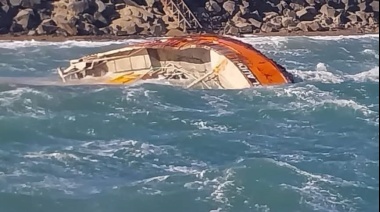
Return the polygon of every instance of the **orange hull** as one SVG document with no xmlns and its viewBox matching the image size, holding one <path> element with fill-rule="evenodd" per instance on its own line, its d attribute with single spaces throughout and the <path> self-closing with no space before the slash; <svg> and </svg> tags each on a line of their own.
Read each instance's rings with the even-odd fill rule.
<svg viewBox="0 0 380 212">
<path fill-rule="evenodd" d="M 294 77 L 282 67 L 275 62 L 264 55 L 252 46 L 238 40 L 223 36 L 213 35 L 192 35 L 190 36 L 176 37 L 170 38 L 164 41 L 159 40 L 141 44 L 145 47 L 161 46 L 163 48 L 167 47 L 178 48 L 182 48 L 192 46 L 197 46 L 222 49 L 225 48 L 223 53 L 227 58 L 236 63 L 241 70 L 253 84 L 257 82 L 264 86 L 277 85 L 281 84 L 294 83 Z M 250 77 L 251 73 L 254 77 Z"/>
</svg>

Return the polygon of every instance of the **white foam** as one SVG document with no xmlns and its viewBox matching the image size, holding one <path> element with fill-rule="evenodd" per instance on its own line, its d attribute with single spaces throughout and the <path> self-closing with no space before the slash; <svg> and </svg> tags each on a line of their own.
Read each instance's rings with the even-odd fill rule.
<svg viewBox="0 0 380 212">
<path fill-rule="evenodd" d="M 71 159 L 78 160 L 79 162 L 80 158 L 73 154 L 67 153 L 60 153 L 56 152 L 52 153 L 38 152 L 29 152 L 24 155 L 24 158 L 32 159 L 39 158 L 53 159 L 53 158 L 60 161 L 65 161 Z"/>
<path fill-rule="evenodd" d="M 158 176 L 145 179 L 137 181 L 138 182 L 132 183 L 135 184 L 145 184 L 154 183 L 158 183 L 162 182 L 166 180 L 171 176 L 168 175 L 164 175 L 162 176 Z"/>
<path fill-rule="evenodd" d="M 379 59 L 379 55 L 375 50 L 371 49 L 366 49 L 362 51 L 362 54 L 371 55 L 372 55 L 377 59 Z"/>
<path fill-rule="evenodd" d="M 329 72 L 327 67 L 326 64 L 322 63 L 318 63 L 316 66 L 316 67 L 315 71 L 305 71 L 293 70 L 289 70 L 289 71 L 297 76 L 301 77 L 304 80 L 320 82 L 329 83 L 341 83 L 344 81 L 341 77 L 330 72 Z"/>
<path fill-rule="evenodd" d="M 197 121 L 193 123 L 192 124 L 192 125 L 197 126 L 198 129 L 203 130 L 216 131 L 214 132 L 224 133 L 229 132 L 229 128 L 227 126 L 223 125 L 215 125 L 217 124 L 212 125 L 207 123 L 207 121 Z"/>
<path fill-rule="evenodd" d="M 367 82 L 365 81 L 379 82 L 379 68 L 378 66 L 368 71 L 365 71 L 357 74 L 351 75 L 347 75 L 347 78 L 351 79 L 358 82 Z"/>
<path fill-rule="evenodd" d="M 372 38 L 379 38 L 379 35 L 377 34 L 365 34 L 363 35 L 346 35 L 328 36 L 302 36 L 300 37 L 305 37 L 311 39 L 317 40 L 334 41 L 349 39 L 355 39 Z"/>
<path fill-rule="evenodd" d="M 127 152 L 130 157 L 143 158 L 152 155 L 156 156 L 161 155 L 169 155 L 168 151 L 172 147 L 164 146 L 158 146 L 151 144 L 146 143 L 133 140 L 113 140 L 111 141 L 96 141 L 90 142 L 83 144 L 80 150 L 81 153 L 90 154 L 95 156 L 99 156 L 108 157 L 116 159 L 121 159 L 115 154 L 119 151 Z"/>
<path fill-rule="evenodd" d="M 315 70 L 305 71 L 294 69 L 289 69 L 288 71 L 305 81 L 319 82 L 326 83 L 337 84 L 342 83 L 347 81 L 366 82 L 370 81 L 373 82 L 378 82 L 379 80 L 379 67 L 377 66 L 367 71 L 361 72 L 357 74 L 350 75 L 350 74 L 337 73 L 333 73 L 329 71 L 327 66 L 323 63 L 318 63 Z"/>
<path fill-rule="evenodd" d="M 352 109 L 363 114 L 364 116 L 373 118 L 373 115 L 378 115 L 378 112 L 371 110 L 368 106 L 358 103 L 353 100 L 349 99 L 343 99 L 338 97 L 331 92 L 323 91 L 311 84 L 308 84 L 303 87 L 297 87 L 275 88 L 271 90 L 277 97 L 296 98 L 296 101 L 292 101 L 288 104 L 285 105 L 281 104 L 271 104 L 267 107 L 273 107 L 278 108 L 282 110 L 290 110 L 313 111 L 317 108 L 328 106 L 344 107 Z"/>
<path fill-rule="evenodd" d="M 40 41 L 33 41 L 35 40 L 27 41 L 0 41 L 0 49 L 9 49 L 26 48 L 31 47 L 52 46 L 56 46 L 59 48 L 69 48 L 76 47 L 87 48 L 100 47 L 118 44 L 123 44 L 130 45 L 128 44 L 144 41 L 143 39 L 127 39 L 125 40 L 103 41 L 76 41 L 72 40 L 60 42 Z"/>
<path fill-rule="evenodd" d="M 345 199 L 345 197 L 340 194 L 325 188 L 325 184 L 329 188 L 338 186 L 341 187 L 351 187 L 371 189 L 371 190 L 378 191 L 378 188 L 368 186 L 361 182 L 347 181 L 343 179 L 326 174 L 313 174 L 298 168 L 285 162 L 278 161 L 271 159 L 264 159 L 279 166 L 288 168 L 296 173 L 301 176 L 305 177 L 306 182 L 299 186 L 288 185 L 286 184 L 281 184 L 282 187 L 287 188 L 294 190 L 298 192 L 302 195 L 302 201 L 317 210 L 326 211 L 335 211 L 336 206 L 349 208 L 353 208 L 354 204 L 352 201 Z"/>
<path fill-rule="evenodd" d="M 261 46 L 264 45 L 267 47 L 269 46 L 277 48 L 280 47 L 288 42 L 289 38 L 290 37 L 284 36 L 266 36 L 268 37 L 260 36 L 256 36 L 252 35 L 254 36 L 246 36 L 242 38 L 239 38 L 235 37 L 235 39 L 237 39 L 243 42 L 248 43 L 254 46 L 259 45 Z"/>
</svg>

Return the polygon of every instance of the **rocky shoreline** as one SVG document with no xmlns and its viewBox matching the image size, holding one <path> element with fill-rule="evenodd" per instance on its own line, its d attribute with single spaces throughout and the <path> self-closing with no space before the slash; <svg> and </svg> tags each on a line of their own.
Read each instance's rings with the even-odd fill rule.
<svg viewBox="0 0 380 212">
<path fill-rule="evenodd" d="M 179 22 L 160 0 L 0 0 L 0 40 L 7 40 L 52 40 L 83 39 L 98 40 L 134 38 L 181 35 L 184 33 Z M 293 35 L 343 35 L 368 34 L 379 33 L 379 0 L 198 0 L 189 0 L 185 3 L 195 15 L 207 33 L 212 33 L 234 35 L 284 36 Z M 200 33 L 201 31 L 195 29 L 187 33 Z"/>
<path fill-rule="evenodd" d="M 133 39 L 145 39 L 153 36 L 137 36 L 139 35 L 131 36 L 126 36 L 104 35 L 98 35 L 76 36 L 69 36 L 47 35 L 40 35 L 36 36 L 30 35 L 13 35 L 5 34 L 0 36 L 0 41 L 45 41 L 52 42 L 75 41 L 113 41 Z M 291 37 L 314 36 L 345 36 L 374 35 L 378 35 L 378 33 L 363 33 L 352 30 L 337 30 L 339 31 L 315 32 L 282 32 L 262 33 L 258 33 L 251 35 L 242 35 L 243 37 L 248 36 L 267 37 L 286 36 Z"/>
</svg>

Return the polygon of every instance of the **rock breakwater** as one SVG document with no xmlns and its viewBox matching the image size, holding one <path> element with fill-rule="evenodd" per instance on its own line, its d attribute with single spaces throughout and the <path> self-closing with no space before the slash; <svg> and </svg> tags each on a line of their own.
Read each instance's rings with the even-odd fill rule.
<svg viewBox="0 0 380 212">
<path fill-rule="evenodd" d="M 0 34 L 37 36 L 39 35 L 76 36 L 103 35 L 130 36 L 160 36 L 182 34 L 182 30 L 179 23 L 180 22 L 168 7 L 159 0 L 0 0 Z M 282 32 L 312 32 L 335 31 L 346 29 L 362 33 L 371 33 L 378 32 L 379 10 L 379 0 L 373 0 L 198 0 L 189 0 L 185 2 L 207 32 L 236 35 L 245 34 Z M 180 0 L 171 0 L 177 2 Z"/>
</svg>

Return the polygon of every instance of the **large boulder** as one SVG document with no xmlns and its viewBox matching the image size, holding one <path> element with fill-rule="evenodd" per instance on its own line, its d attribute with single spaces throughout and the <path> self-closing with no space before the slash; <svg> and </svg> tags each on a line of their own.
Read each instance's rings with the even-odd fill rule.
<svg viewBox="0 0 380 212">
<path fill-rule="evenodd" d="M 8 4 L 7 0 L 0 0 L 0 7 L 3 6 L 8 5 Z"/>
<path fill-rule="evenodd" d="M 31 9 L 23 9 L 25 10 L 20 10 L 14 18 L 14 21 L 24 29 L 22 30 L 28 30 L 37 27 L 39 23 L 39 17 L 35 15 L 34 11 Z"/>
<path fill-rule="evenodd" d="M 223 8 L 228 14 L 233 15 L 234 13 L 237 9 L 237 7 L 235 2 L 230 0 L 228 0 L 223 4 Z"/>
<path fill-rule="evenodd" d="M 55 23 L 52 19 L 45 19 L 47 20 L 43 20 L 39 26 L 38 26 L 36 30 L 36 34 L 41 35 L 47 35 L 54 34 L 55 32 L 58 28 Z"/>
<path fill-rule="evenodd" d="M 126 7 L 118 11 L 120 15 L 120 18 L 126 19 L 131 17 L 142 18 L 144 21 L 153 20 L 155 17 L 153 13 L 149 12 L 143 8 L 134 6 L 126 5 Z"/>
<path fill-rule="evenodd" d="M 94 25 L 98 28 L 102 28 L 108 26 L 110 24 L 108 20 L 99 12 L 97 12 L 99 11 L 95 12 L 93 16 L 94 20 L 93 25 Z"/>
<path fill-rule="evenodd" d="M 59 16 L 55 16 L 53 19 L 57 26 L 57 27 L 61 29 L 60 31 L 58 28 L 59 31 L 65 35 L 72 36 L 74 36 L 78 34 L 78 31 L 75 25 L 75 22 L 70 20 L 67 20 L 64 16 L 58 15 Z"/>
<path fill-rule="evenodd" d="M 360 17 L 358 17 L 356 13 L 348 12 L 347 13 L 346 17 L 351 24 L 355 24 L 359 22 L 362 22 L 363 21 Z M 365 21 L 367 20 L 364 20 L 364 22 Z"/>
<path fill-rule="evenodd" d="M 89 1 L 83 0 L 81 1 L 70 1 L 67 6 L 67 10 L 72 14 L 75 16 L 82 14 L 89 11 L 90 9 L 90 5 Z"/>
<path fill-rule="evenodd" d="M 369 4 L 372 9 L 373 12 L 375 12 L 379 13 L 379 0 L 375 0 L 373 1 Z"/>
<path fill-rule="evenodd" d="M 262 25 L 262 21 L 259 20 L 254 18 L 249 18 L 248 21 L 253 28 L 254 26 L 254 29 L 260 29 Z"/>
<path fill-rule="evenodd" d="M 296 12 L 296 14 L 299 20 L 302 21 L 313 21 L 317 13 L 316 9 L 313 7 L 307 7 L 303 9 L 300 9 L 302 10 Z"/>
<path fill-rule="evenodd" d="M 283 14 L 285 9 L 290 9 L 290 7 L 288 3 L 286 1 L 282 0 L 281 2 L 280 0 L 280 3 L 276 5 L 279 14 Z"/>
<path fill-rule="evenodd" d="M 138 18 L 129 19 L 119 18 L 120 19 L 113 20 L 110 26 L 111 26 L 116 33 L 114 34 L 119 35 L 135 35 L 142 31 L 143 30 L 141 26 L 143 26 L 142 20 Z M 150 26 L 147 27 L 150 28 Z"/>
<path fill-rule="evenodd" d="M 320 31 L 324 31 L 325 29 L 325 28 L 321 26 L 321 24 L 317 21 L 306 21 L 298 23 L 297 27 L 301 29 L 301 30 L 305 32 L 312 31 L 310 32 Z"/>
<path fill-rule="evenodd" d="M 327 4 L 324 4 L 320 9 L 320 13 L 324 15 L 324 16 L 330 18 L 334 18 L 337 14 L 338 16 L 338 13 L 336 9 L 332 7 Z"/>
<path fill-rule="evenodd" d="M 341 12 L 341 13 L 337 15 L 334 19 L 334 24 L 337 26 L 341 26 L 346 24 L 348 20 L 347 19 L 346 14 L 343 12 Z"/>
<path fill-rule="evenodd" d="M 217 2 L 213 0 L 210 0 L 206 2 L 205 7 L 205 8 L 208 12 L 217 13 L 221 12 L 222 9 Z"/>
<path fill-rule="evenodd" d="M 15 7 L 11 7 L 7 5 L 4 5 L 0 7 L 0 28 L 8 28 L 12 25 L 13 19 L 13 18 L 18 12 L 18 11 Z"/>
<path fill-rule="evenodd" d="M 283 27 L 286 28 L 293 27 L 297 26 L 298 22 L 297 23 L 296 19 L 289 17 L 283 17 L 281 21 Z"/>
<path fill-rule="evenodd" d="M 372 8 L 371 7 L 367 1 L 363 1 L 365 2 L 360 2 L 357 6 L 359 7 L 359 11 L 368 12 L 372 12 Z"/>
<path fill-rule="evenodd" d="M 267 22 L 268 23 L 264 23 L 261 28 L 261 31 L 267 33 L 273 32 L 277 32 L 280 30 L 277 28 L 278 27 L 272 24 Z"/>
<path fill-rule="evenodd" d="M 102 30 L 101 32 L 97 27 L 92 24 L 84 22 L 80 22 L 77 27 L 78 29 L 78 35 L 100 35 L 104 34 Z"/>
</svg>

